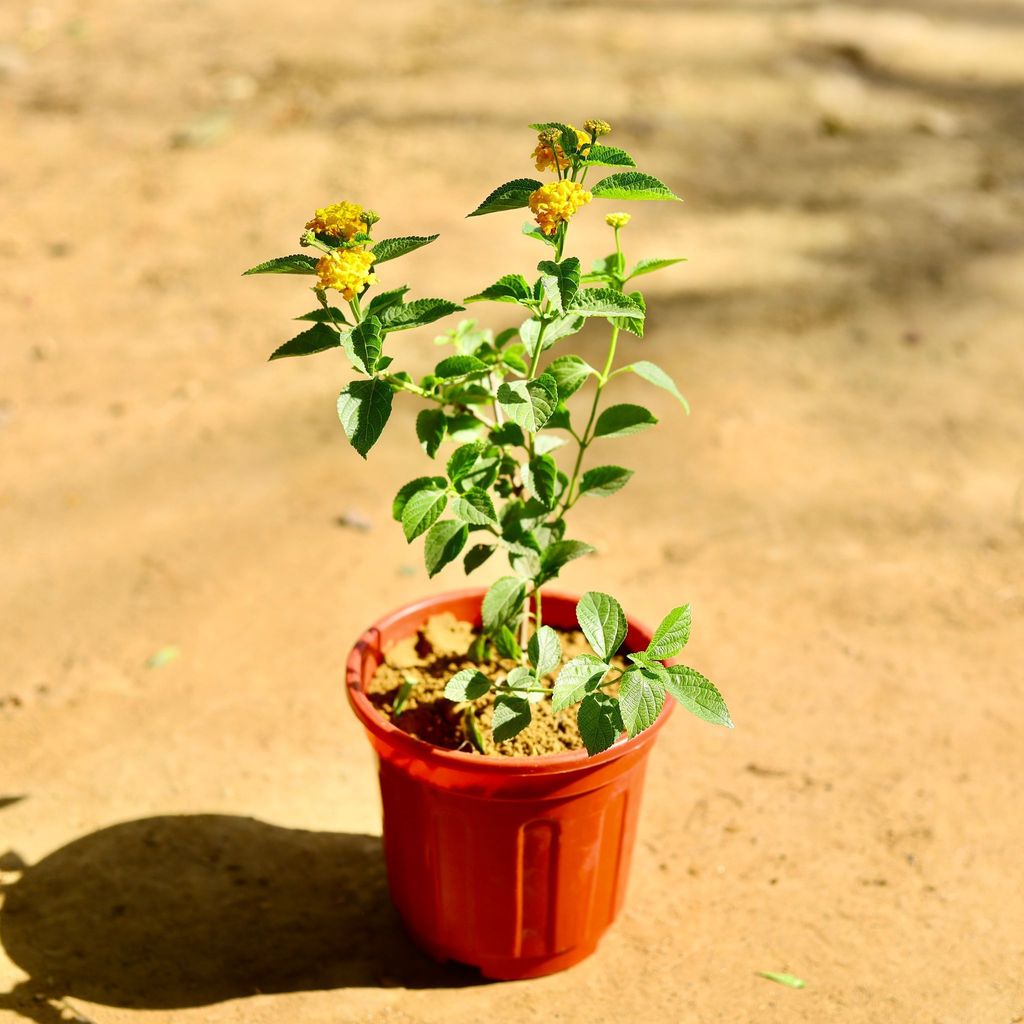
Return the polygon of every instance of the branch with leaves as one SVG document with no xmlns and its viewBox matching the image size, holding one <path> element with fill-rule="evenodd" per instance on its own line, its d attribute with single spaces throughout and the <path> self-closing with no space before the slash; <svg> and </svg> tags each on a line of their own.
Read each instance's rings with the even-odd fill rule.
<svg viewBox="0 0 1024 1024">
<path fill-rule="evenodd" d="M 677 655 L 689 638 L 690 606 L 673 609 L 661 624 L 646 652 L 629 654 L 629 667 L 615 670 L 610 663 L 626 637 L 625 615 L 613 597 L 591 591 L 577 608 L 578 622 L 595 654 L 573 658 L 547 683 L 562 661 L 560 637 L 544 623 L 542 589 L 569 562 L 594 552 L 592 545 L 567 536 L 566 515 L 582 497 L 608 497 L 626 486 L 633 471 L 609 462 L 585 467 L 593 445 L 642 432 L 659 422 L 649 409 L 632 403 L 602 404 L 613 380 L 628 372 L 670 393 L 689 411 L 677 385 L 665 371 L 646 359 L 615 366 L 622 332 L 642 339 L 647 302 L 631 284 L 638 278 L 681 262 L 678 258 L 641 259 L 629 267 L 621 241 L 630 215 L 614 211 L 604 218 L 613 232 L 614 250 L 584 272 L 579 257 L 564 254 L 571 219 L 594 199 L 661 201 L 679 200 L 662 181 L 634 169 L 616 170 L 586 189 L 587 174 L 595 167 L 636 168 L 630 154 L 597 141 L 611 131 L 605 122 L 587 121 L 583 131 L 554 121 L 531 126 L 539 135 L 533 155 L 537 170 L 553 172 L 553 180 L 513 179 L 493 190 L 469 217 L 528 208 L 534 216 L 522 231 L 551 250 L 532 279 L 511 272 L 463 301 L 515 304 L 526 313 L 522 324 L 495 334 L 466 320 L 436 340 L 451 350 L 420 380 L 393 368 L 393 356 L 385 352 L 390 334 L 427 325 L 466 307 L 442 298 L 406 299 L 407 285 L 379 292 L 367 299 L 379 266 L 434 242 L 436 235 L 373 239 L 379 216 L 347 201 L 316 211 L 299 241 L 320 255 L 298 254 L 271 260 L 245 272 L 315 275 L 318 307 L 298 318 L 313 325 L 275 350 L 271 360 L 341 349 L 357 375 L 338 394 L 338 415 L 351 445 L 365 458 L 389 422 L 395 393 L 407 392 L 426 404 L 415 419 L 417 442 L 433 461 L 446 443 L 454 444 L 442 471 L 410 480 L 395 496 L 392 511 L 409 543 L 423 536 L 425 566 L 431 578 L 458 557 L 469 574 L 501 551 L 512 571 L 493 582 L 483 599 L 483 628 L 470 654 L 480 664 L 491 651 L 518 664 L 499 685 L 477 670 L 461 671 L 449 681 L 445 696 L 464 704 L 494 693 L 494 740 L 510 739 L 531 721 L 530 704 L 550 697 L 557 712 L 575 706 L 581 735 L 591 755 L 609 747 L 623 731 L 633 737 L 658 718 L 667 692 L 708 722 L 733 724 L 715 686 L 691 668 L 662 664 Z M 611 333 L 601 370 L 574 354 L 547 355 L 591 320 L 605 321 Z M 568 402 L 592 382 L 593 392 L 582 418 L 574 421 Z M 327 300 L 331 291 L 340 293 L 346 308 Z"/>
</svg>

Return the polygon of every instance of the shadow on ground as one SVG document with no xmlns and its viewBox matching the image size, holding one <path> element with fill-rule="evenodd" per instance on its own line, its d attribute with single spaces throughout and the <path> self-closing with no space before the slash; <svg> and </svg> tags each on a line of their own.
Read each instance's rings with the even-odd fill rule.
<svg viewBox="0 0 1024 1024">
<path fill-rule="evenodd" d="M 380 838 L 372 836 L 310 832 L 277 827 L 253 819 L 219 815 L 159 816 L 116 825 L 75 840 L 28 869 L 7 891 L 0 915 L 0 940 L 11 960 L 31 978 L 0 1000 L 0 1006 L 42 1023 L 58 1019 L 46 1000 L 73 997 L 111 1006 L 157 1009 L 194 1007 L 259 993 L 376 986 L 417 988 L 458 987 L 482 982 L 469 968 L 432 963 L 407 938 L 389 899 Z"/>
</svg>

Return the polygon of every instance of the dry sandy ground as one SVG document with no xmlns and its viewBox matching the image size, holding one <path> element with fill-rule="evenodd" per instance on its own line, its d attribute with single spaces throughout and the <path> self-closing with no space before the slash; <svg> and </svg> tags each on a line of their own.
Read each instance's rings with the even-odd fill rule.
<svg viewBox="0 0 1024 1024">
<path fill-rule="evenodd" d="M 1004 1024 L 1024 1020 L 1022 653 L 1024 598 L 1024 247 L 1024 5 L 1019 0 L 530 2 L 318 4 L 217 0 L 7 0 L 0 8 L 0 414 L 2 577 L 0 600 L 0 879 L 9 889 L 0 917 L 0 1019 L 123 1022 L 577 1022 Z M 401 401 L 386 441 L 365 466 L 345 443 L 332 407 L 343 373 L 330 356 L 266 365 L 303 302 L 300 279 L 240 279 L 241 268 L 287 250 L 314 205 L 349 196 L 384 212 L 389 233 L 442 231 L 442 241 L 380 275 L 429 295 L 460 296 L 538 258 L 515 215 L 461 219 L 496 182 L 528 171 L 529 119 L 607 117 L 623 144 L 687 198 L 686 207 L 636 206 L 628 240 L 635 254 L 689 256 L 685 269 L 651 278 L 649 337 L 634 348 L 673 372 L 694 406 L 689 420 L 638 380 L 618 386 L 621 400 L 649 398 L 664 424 L 616 452 L 639 472 L 622 496 L 580 510 L 578 532 L 602 550 L 564 575 L 567 588 L 602 586 L 648 620 L 681 599 L 696 605 L 691 660 L 723 685 L 739 728 L 729 734 L 676 714 L 654 754 L 628 909 L 593 960 L 560 977 L 498 986 L 426 962 L 404 939 L 389 910 L 380 866 L 378 801 L 368 746 L 341 698 L 345 645 L 367 621 L 418 593 L 461 585 L 454 568 L 429 585 L 387 513 L 392 492 L 426 465 L 411 441 L 414 405 Z M 421 369 L 432 359 L 431 330 L 403 336 L 403 361 Z M 754 975 L 784 969 L 808 981 L 796 992 Z M 592 215 L 575 242 L 590 253 L 602 228 Z M 159 669 L 145 661 L 168 644 L 181 656 Z"/>
</svg>

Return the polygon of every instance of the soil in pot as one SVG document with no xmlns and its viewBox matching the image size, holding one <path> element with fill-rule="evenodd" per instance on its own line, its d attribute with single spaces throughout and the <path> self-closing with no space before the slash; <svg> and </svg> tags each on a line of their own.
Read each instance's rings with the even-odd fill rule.
<svg viewBox="0 0 1024 1024">
<path fill-rule="evenodd" d="M 472 703 L 477 737 L 474 743 L 463 709 L 443 697 L 446 682 L 461 669 L 476 668 L 498 683 L 518 664 L 511 660 L 492 658 L 480 663 L 469 660 L 468 653 L 476 634 L 473 626 L 448 612 L 432 617 L 415 635 L 398 642 L 385 652 L 385 659 L 371 680 L 367 693 L 374 706 L 400 729 L 420 739 L 443 748 L 479 753 L 478 742 L 486 755 L 537 756 L 581 749 L 583 745 L 577 726 L 575 707 L 555 714 L 548 699 L 533 704 L 531 724 L 512 739 L 497 744 L 492 740 L 490 726 L 493 713 L 493 694 Z M 580 631 L 559 631 L 563 650 L 563 663 L 580 654 L 593 653 Z M 394 708 L 406 683 L 411 683 L 397 715 Z M 626 664 L 617 657 L 611 664 L 621 668 Z M 544 683 L 550 686 L 557 671 Z"/>
</svg>

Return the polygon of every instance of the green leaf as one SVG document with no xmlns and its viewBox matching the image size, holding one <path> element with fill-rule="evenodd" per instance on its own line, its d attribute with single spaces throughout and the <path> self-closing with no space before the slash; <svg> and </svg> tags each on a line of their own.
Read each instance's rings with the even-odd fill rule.
<svg viewBox="0 0 1024 1024">
<path fill-rule="evenodd" d="M 358 368 L 369 375 L 376 371 L 382 347 L 381 321 L 375 317 L 366 317 L 351 331 L 351 351 Z"/>
<path fill-rule="evenodd" d="M 594 430 L 594 437 L 622 437 L 640 432 L 657 424 L 659 420 L 650 411 L 640 406 L 631 404 L 619 404 L 608 407 L 599 415 Z"/>
<path fill-rule="evenodd" d="M 455 450 L 449 460 L 446 469 L 450 480 L 457 485 L 468 482 L 470 487 L 478 486 L 485 489 L 490 486 L 497 474 L 498 461 L 497 454 L 498 450 L 479 441 L 463 444 Z"/>
<path fill-rule="evenodd" d="M 445 437 L 447 426 L 447 420 L 445 414 L 439 409 L 425 409 L 418 413 L 415 424 L 417 437 L 423 449 L 429 457 L 433 459 Z"/>
<path fill-rule="evenodd" d="M 563 566 L 572 560 L 594 553 L 596 548 L 583 542 L 572 540 L 559 540 L 548 545 L 544 550 L 541 557 L 541 566 L 542 574 L 548 579 L 556 577 Z"/>
<path fill-rule="evenodd" d="M 468 214 L 470 217 L 526 207 L 529 203 L 529 196 L 541 186 L 541 182 L 534 179 L 515 179 L 501 185 L 488 195 L 475 210 Z"/>
<path fill-rule="evenodd" d="M 311 275 L 316 274 L 318 259 L 304 254 L 294 254 L 286 256 L 275 258 L 259 264 L 245 271 L 242 276 L 258 274 L 302 274 Z"/>
<path fill-rule="evenodd" d="M 494 546 L 486 544 L 478 544 L 471 547 L 464 557 L 463 562 L 465 575 L 469 574 L 479 567 L 490 558 L 496 549 Z"/>
<path fill-rule="evenodd" d="M 642 311 L 642 316 L 625 316 L 612 318 L 611 324 L 642 338 L 644 334 L 646 310 L 646 303 L 643 296 L 639 291 L 631 292 L 627 297 L 635 302 Z"/>
<path fill-rule="evenodd" d="M 660 661 L 676 656 L 689 641 L 691 625 L 691 605 L 685 604 L 670 611 L 657 628 L 645 653 L 649 657 Z"/>
<path fill-rule="evenodd" d="M 268 359 L 273 360 L 294 356 L 301 356 L 316 353 L 341 346 L 341 338 L 338 332 L 322 323 L 317 323 L 311 328 L 301 333 L 275 350 Z"/>
<path fill-rule="evenodd" d="M 613 174 L 596 183 L 590 190 L 595 198 L 635 200 L 671 200 L 682 201 L 660 180 L 650 175 L 634 171 L 627 171 Z"/>
<path fill-rule="evenodd" d="M 490 439 L 494 444 L 513 447 L 525 445 L 525 439 L 521 427 L 517 424 L 507 421 L 492 429 L 489 435 Z"/>
<path fill-rule="evenodd" d="M 378 293 L 370 300 L 366 310 L 366 315 L 381 317 L 386 310 L 393 307 L 402 305 L 404 295 L 410 290 L 408 285 Z"/>
<path fill-rule="evenodd" d="M 439 490 L 445 490 L 448 482 L 442 477 L 419 477 L 405 484 L 397 493 L 393 501 L 392 510 L 393 517 L 396 521 L 401 522 L 406 504 L 413 495 L 424 489 Z"/>
<path fill-rule="evenodd" d="M 665 698 L 665 687 L 653 674 L 642 668 L 632 667 L 623 674 L 620 681 L 619 698 L 619 710 L 628 735 L 632 737 L 651 726 L 661 712 Z"/>
<path fill-rule="evenodd" d="M 345 315 L 338 307 L 330 306 L 326 308 L 322 306 L 294 319 L 302 321 L 311 321 L 329 324 L 336 324 L 349 325 Z"/>
<path fill-rule="evenodd" d="M 514 635 L 507 625 L 502 625 L 493 633 L 492 638 L 495 648 L 500 656 L 517 662 L 521 657 L 522 652 Z"/>
<path fill-rule="evenodd" d="M 573 310 L 577 315 L 586 317 L 599 316 L 626 316 L 632 318 L 641 319 L 645 316 L 643 306 L 635 299 L 610 288 L 591 288 L 580 291 L 576 297 Z"/>
<path fill-rule="evenodd" d="M 549 455 L 540 455 L 531 460 L 524 469 L 523 477 L 527 492 L 538 500 L 547 509 L 553 508 L 557 498 L 558 476 L 557 466 L 553 458 Z"/>
<path fill-rule="evenodd" d="M 374 257 L 374 263 L 379 264 L 407 254 L 428 244 L 437 239 L 438 234 L 428 236 L 408 236 L 382 239 L 370 247 Z"/>
<path fill-rule="evenodd" d="M 754 973 L 758 976 L 795 989 L 801 989 L 806 987 L 806 982 L 802 979 L 791 974 L 783 972 L 765 972 L 759 971 Z"/>
<path fill-rule="evenodd" d="M 502 626 L 516 623 L 519 618 L 525 596 L 525 583 L 516 577 L 506 576 L 495 581 L 485 594 L 482 604 L 482 621 L 487 632 L 493 634 Z"/>
<path fill-rule="evenodd" d="M 629 480 L 633 476 L 633 471 L 619 466 L 609 465 L 591 468 L 582 475 L 579 486 L 579 493 L 602 497 L 608 496 L 620 490 Z"/>
<path fill-rule="evenodd" d="M 557 382 L 549 373 L 543 373 L 535 380 L 503 383 L 498 387 L 497 399 L 511 420 L 519 424 L 525 430 L 534 434 L 543 427 L 558 404 L 558 395 Z"/>
<path fill-rule="evenodd" d="M 535 318 L 528 319 L 518 328 L 526 354 L 532 359 L 539 343 L 544 351 L 551 347 L 556 341 L 578 332 L 585 323 L 584 318 L 575 311 L 555 318 L 544 325 L 543 336 L 541 336 L 542 322 Z"/>
<path fill-rule="evenodd" d="M 583 166 L 619 166 L 636 167 L 635 162 L 631 156 L 622 149 L 598 144 L 593 144 L 589 150 L 583 162 Z"/>
<path fill-rule="evenodd" d="M 437 364 L 433 372 L 434 376 L 445 379 L 487 372 L 489 367 L 483 361 L 472 355 L 455 355 L 446 358 Z"/>
<path fill-rule="evenodd" d="M 626 280 L 630 280 L 634 277 L 651 273 L 663 268 L 687 261 L 685 258 L 649 258 L 639 260 L 629 273 Z"/>
<path fill-rule="evenodd" d="M 492 732 L 495 742 L 502 742 L 512 738 L 529 725 L 532 715 L 530 701 L 522 697 L 500 692 L 495 699 L 492 723 Z"/>
<path fill-rule="evenodd" d="M 612 746 L 623 728 L 617 702 L 613 697 L 601 692 L 594 692 L 586 695 L 580 704 L 577 716 L 578 727 L 588 752 L 592 756 Z"/>
<path fill-rule="evenodd" d="M 679 391 L 673 379 L 664 371 L 654 363 L 643 360 L 624 367 L 619 372 L 631 371 L 650 383 L 668 392 L 678 399 L 685 411 L 689 414 L 689 407 L 687 401 Z"/>
<path fill-rule="evenodd" d="M 539 455 L 547 454 L 559 448 L 564 446 L 568 443 L 567 439 L 557 437 L 547 434 L 537 434 L 534 440 L 534 452 Z"/>
<path fill-rule="evenodd" d="M 463 300 L 467 303 L 486 300 L 517 303 L 521 303 L 532 300 L 532 294 L 529 284 L 521 274 L 509 274 L 503 276 L 496 282 L 480 292 L 470 296 Z"/>
<path fill-rule="evenodd" d="M 555 379 L 558 390 L 559 399 L 564 402 L 579 389 L 590 375 L 596 375 L 597 371 L 580 357 L 576 355 L 565 355 L 554 359 L 545 370 Z"/>
<path fill-rule="evenodd" d="M 474 488 L 455 498 L 453 505 L 453 513 L 462 521 L 470 525 L 498 526 L 496 512 L 492 500 L 485 490 Z"/>
<path fill-rule="evenodd" d="M 382 325 L 385 331 L 407 330 L 431 323 L 455 312 L 463 310 L 464 307 L 448 300 L 433 298 L 422 298 L 409 303 L 388 307 L 382 314 Z"/>
<path fill-rule="evenodd" d="M 468 538 L 468 531 L 466 526 L 454 520 L 442 520 L 435 523 L 427 533 L 424 550 L 426 567 L 431 578 L 460 554 Z"/>
<path fill-rule="evenodd" d="M 444 688 L 444 695 L 449 701 L 460 702 L 476 700 L 488 693 L 491 688 L 491 681 L 479 670 L 467 669 L 459 672 L 450 679 Z"/>
<path fill-rule="evenodd" d="M 569 311 L 580 287 L 580 263 L 577 257 L 570 257 L 558 263 L 549 260 L 541 261 L 537 266 L 542 275 L 541 282 L 548 299 L 560 314 Z"/>
<path fill-rule="evenodd" d="M 627 623 L 623 610 L 617 601 L 609 595 L 598 592 L 586 592 L 576 606 L 577 620 L 589 644 L 599 657 L 606 660 L 615 654 L 625 639 L 627 628 Z"/>
<path fill-rule="evenodd" d="M 533 666 L 538 679 L 549 674 L 560 664 L 562 656 L 561 642 L 557 633 L 549 626 L 542 626 L 533 635 L 529 641 L 527 651 L 530 662 Z"/>
<path fill-rule="evenodd" d="M 522 225 L 522 234 L 536 239 L 557 250 L 558 242 L 557 237 L 553 236 L 548 236 L 541 232 L 535 222 L 529 221 Z"/>
<path fill-rule="evenodd" d="M 393 395 L 391 387 L 379 379 L 353 380 L 340 393 L 337 402 L 337 411 L 344 430 L 351 444 L 364 459 L 379 438 L 391 414 Z"/>
<path fill-rule="evenodd" d="M 410 694 L 417 684 L 416 678 L 409 674 L 403 674 L 403 681 L 395 700 L 392 709 L 392 717 L 396 717 L 401 714 Z"/>
<path fill-rule="evenodd" d="M 610 667 L 607 663 L 594 655 L 584 654 L 572 658 L 561 670 L 555 682 L 552 700 L 552 711 L 559 712 L 577 703 L 598 686 Z"/>
<path fill-rule="evenodd" d="M 533 672 L 528 668 L 520 666 L 510 670 L 504 685 L 513 690 L 517 691 L 517 695 L 525 697 L 530 703 L 537 703 L 544 699 L 545 694 L 541 692 Z"/>
<path fill-rule="evenodd" d="M 425 532 L 440 518 L 448 503 L 448 496 L 444 490 L 423 489 L 412 495 L 405 504 L 402 515 L 402 525 L 408 543 Z"/>
<path fill-rule="evenodd" d="M 688 710 L 703 720 L 730 728 L 735 727 L 723 698 L 715 685 L 695 670 L 683 665 L 668 666 L 671 679 L 666 685 L 668 692 Z"/>
</svg>

